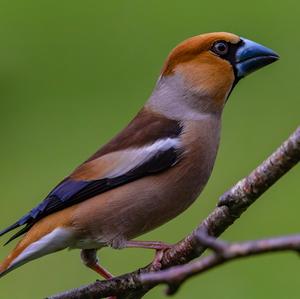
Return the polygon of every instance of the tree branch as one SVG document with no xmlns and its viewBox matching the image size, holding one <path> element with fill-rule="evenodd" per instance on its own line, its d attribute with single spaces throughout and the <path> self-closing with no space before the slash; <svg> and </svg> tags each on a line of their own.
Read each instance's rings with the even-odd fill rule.
<svg viewBox="0 0 300 299">
<path fill-rule="evenodd" d="M 293 235 L 291 236 L 287 236 L 268 239 L 257 240 L 238 243 L 235 243 L 224 245 L 224 242 L 221 242 L 222 246 L 222 251 L 215 252 L 215 254 L 202 258 L 195 262 L 188 264 L 173 267 L 166 270 L 144 274 L 141 275 L 141 280 L 143 284 L 149 284 L 156 285 L 160 283 L 165 283 L 168 285 L 167 294 L 170 295 L 175 293 L 184 281 L 193 276 L 207 271 L 215 267 L 237 259 L 271 252 L 284 251 L 294 251 L 299 253 L 300 249 L 300 235 Z M 216 240 L 213 246 L 215 247 L 220 241 Z"/>
<path fill-rule="evenodd" d="M 271 186 L 277 181 L 295 165 L 300 161 L 300 126 L 294 133 L 266 160 L 251 173 L 226 192 L 220 197 L 218 205 L 204 221 L 190 234 L 182 240 L 163 253 L 160 266 L 151 264 L 135 271 L 106 281 L 97 281 L 91 284 L 50 297 L 48 299 L 63 299 L 67 298 L 78 299 L 96 299 L 114 295 L 121 299 L 140 298 L 158 283 L 145 284 L 141 279 L 141 276 L 145 278 L 142 274 L 169 268 L 173 266 L 184 264 L 201 255 L 210 245 L 203 240 L 203 232 L 212 237 L 217 237 L 238 219 L 245 210 L 252 204 Z"/>
</svg>

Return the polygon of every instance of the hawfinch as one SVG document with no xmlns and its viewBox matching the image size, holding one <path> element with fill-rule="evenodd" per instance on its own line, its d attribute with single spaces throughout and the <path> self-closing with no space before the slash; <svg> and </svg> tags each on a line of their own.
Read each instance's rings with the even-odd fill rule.
<svg viewBox="0 0 300 299">
<path fill-rule="evenodd" d="M 220 32 L 200 35 L 187 39 L 172 50 L 163 67 L 153 92 L 144 106 L 130 123 L 116 136 L 76 169 L 50 192 L 44 200 L 17 221 L 0 232 L 0 236 L 20 227 L 7 243 L 18 237 L 23 236 L 16 246 L 0 266 L 0 277 L 31 260 L 67 248 L 81 248 L 81 257 L 85 265 L 94 270 L 107 279 L 111 277 L 110 273 L 99 265 L 96 254 L 97 250 L 108 245 L 114 248 L 137 247 L 161 250 L 167 246 L 161 242 L 134 241 L 133 239 L 165 223 L 187 209 L 199 195 L 210 177 L 215 160 L 219 144 L 222 112 L 229 95 L 239 80 L 252 72 L 277 60 L 279 56 L 271 50 L 257 43 L 230 33 Z"/>
</svg>

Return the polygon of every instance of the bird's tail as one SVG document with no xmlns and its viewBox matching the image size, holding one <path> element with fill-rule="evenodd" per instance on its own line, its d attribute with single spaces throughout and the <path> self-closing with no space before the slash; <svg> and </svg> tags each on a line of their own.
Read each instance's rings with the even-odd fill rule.
<svg viewBox="0 0 300 299">
<path fill-rule="evenodd" d="M 0 265 L 0 278 L 20 266 L 30 261 L 53 252 L 63 249 L 69 246 L 72 238 L 72 233 L 65 228 L 59 227 L 55 227 L 54 224 L 49 225 L 49 223 L 42 220 L 34 225 L 19 242 L 16 246 Z"/>
</svg>

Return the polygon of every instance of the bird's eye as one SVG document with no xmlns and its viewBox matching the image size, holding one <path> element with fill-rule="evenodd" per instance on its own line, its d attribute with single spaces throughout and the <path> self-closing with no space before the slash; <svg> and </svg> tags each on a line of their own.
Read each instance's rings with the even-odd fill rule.
<svg viewBox="0 0 300 299">
<path fill-rule="evenodd" d="M 219 41 L 215 43 L 212 48 L 212 51 L 217 54 L 221 56 L 223 56 L 227 54 L 229 49 L 229 46 L 227 42 L 223 41 Z"/>
</svg>

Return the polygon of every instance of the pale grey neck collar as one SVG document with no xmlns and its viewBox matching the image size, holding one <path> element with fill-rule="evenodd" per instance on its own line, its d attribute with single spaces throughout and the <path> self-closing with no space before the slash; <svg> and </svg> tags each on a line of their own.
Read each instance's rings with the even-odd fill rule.
<svg viewBox="0 0 300 299">
<path fill-rule="evenodd" d="M 146 104 L 146 107 L 148 107 L 152 110 L 162 114 L 171 119 L 182 120 L 201 120 L 213 117 L 220 117 L 221 112 L 212 112 L 210 108 L 211 99 L 206 95 L 197 93 L 194 91 L 185 87 L 182 79 L 180 75 L 175 74 L 170 76 L 164 77 L 160 76 L 153 92 Z"/>
</svg>

